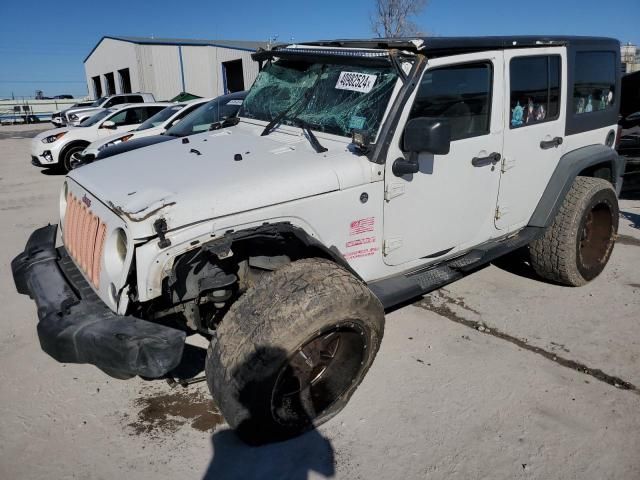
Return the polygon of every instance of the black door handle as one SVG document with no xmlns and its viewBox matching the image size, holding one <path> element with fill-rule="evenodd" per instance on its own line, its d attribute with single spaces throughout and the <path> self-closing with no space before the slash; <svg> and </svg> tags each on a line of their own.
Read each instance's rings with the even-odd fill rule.
<svg viewBox="0 0 640 480">
<path fill-rule="evenodd" d="M 500 153 L 494 152 L 485 157 L 474 157 L 471 162 L 474 167 L 479 167 L 489 165 L 489 164 L 494 165 L 502 159 Z"/>
<path fill-rule="evenodd" d="M 540 147 L 541 149 L 545 149 L 556 148 L 563 143 L 563 138 L 561 137 L 556 137 L 551 140 L 547 141 L 541 141 L 540 143 Z"/>
</svg>

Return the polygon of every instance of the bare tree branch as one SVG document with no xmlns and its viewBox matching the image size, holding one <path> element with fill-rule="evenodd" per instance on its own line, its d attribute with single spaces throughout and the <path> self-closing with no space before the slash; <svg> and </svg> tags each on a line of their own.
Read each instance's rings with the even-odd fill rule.
<svg viewBox="0 0 640 480">
<path fill-rule="evenodd" d="M 428 0 L 375 0 L 375 11 L 371 19 L 371 26 L 374 33 L 379 37 L 391 38 L 396 37 L 416 35 L 420 31 L 418 26 L 411 20 L 423 11 L 427 4 Z"/>
</svg>

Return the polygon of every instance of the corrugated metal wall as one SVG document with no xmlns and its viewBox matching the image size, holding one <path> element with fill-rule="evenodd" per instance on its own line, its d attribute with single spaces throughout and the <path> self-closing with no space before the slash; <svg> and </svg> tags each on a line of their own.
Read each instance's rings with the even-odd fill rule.
<svg viewBox="0 0 640 480">
<path fill-rule="evenodd" d="M 190 93 L 204 97 L 212 97 L 216 96 L 217 88 L 216 86 L 219 80 L 215 72 L 211 47 L 204 47 L 182 46 L 182 52 L 185 83 L 185 90 Z"/>
<path fill-rule="evenodd" d="M 104 39 L 99 46 L 85 62 L 85 71 L 89 94 L 94 97 L 94 92 L 92 80 L 93 76 L 100 76 L 102 85 L 103 95 L 106 91 L 104 74 L 113 72 L 116 82 L 116 93 L 121 93 L 121 88 L 117 71 L 125 68 L 129 68 L 131 85 L 132 91 L 140 91 L 144 89 L 140 80 L 138 64 L 137 45 L 127 42 L 120 41 L 112 39 Z"/>
<path fill-rule="evenodd" d="M 113 72 L 116 78 L 116 92 L 120 93 L 117 70 L 129 67 L 132 91 L 152 92 L 157 100 L 167 100 L 182 92 L 182 75 L 180 67 L 179 47 L 175 45 L 157 45 L 135 44 L 118 40 L 104 39 L 84 64 L 89 91 L 93 93 L 91 77 L 100 75 L 103 80 L 103 94 L 105 90 L 103 74 Z M 182 46 L 182 62 L 184 75 L 185 91 L 204 97 L 213 97 L 224 94 L 223 62 L 242 59 L 244 83 L 246 89 L 250 88 L 258 73 L 258 64 L 251 59 L 251 52 L 242 50 L 209 46 Z"/>
<path fill-rule="evenodd" d="M 251 56 L 252 52 L 246 51 L 223 48 L 212 47 L 213 52 L 214 64 L 217 66 L 215 74 L 219 77 L 216 93 L 220 95 L 224 94 L 224 83 L 222 79 L 222 63 L 224 62 L 241 59 L 242 60 L 244 83 L 245 89 L 248 89 L 253 83 L 258 73 L 258 63 L 252 60 Z"/>
</svg>

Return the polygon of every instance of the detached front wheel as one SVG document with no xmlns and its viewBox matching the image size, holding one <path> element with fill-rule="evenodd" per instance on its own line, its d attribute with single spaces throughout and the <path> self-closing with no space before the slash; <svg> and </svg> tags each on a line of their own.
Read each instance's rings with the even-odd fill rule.
<svg viewBox="0 0 640 480">
<path fill-rule="evenodd" d="M 226 420 L 246 443 L 255 444 L 283 440 L 300 434 L 330 419 L 344 407 L 370 367 L 379 348 L 384 328 L 384 311 L 380 302 L 365 285 L 344 269 L 332 262 L 320 259 L 304 259 L 285 266 L 245 293 L 231 308 L 221 323 L 208 351 L 206 372 L 209 388 Z"/>
</svg>

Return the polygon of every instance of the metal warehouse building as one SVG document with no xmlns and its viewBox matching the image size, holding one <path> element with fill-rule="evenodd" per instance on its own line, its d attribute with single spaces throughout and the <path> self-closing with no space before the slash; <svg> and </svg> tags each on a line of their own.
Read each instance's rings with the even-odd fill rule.
<svg viewBox="0 0 640 480">
<path fill-rule="evenodd" d="M 153 93 L 157 100 L 171 99 L 183 91 L 204 97 L 212 97 L 249 88 L 258 74 L 259 65 L 251 59 L 251 53 L 261 47 L 266 49 L 267 43 L 248 41 L 202 40 L 104 36 L 84 60 L 85 71 L 89 94 L 95 98 L 116 93 L 147 92 Z"/>
</svg>

